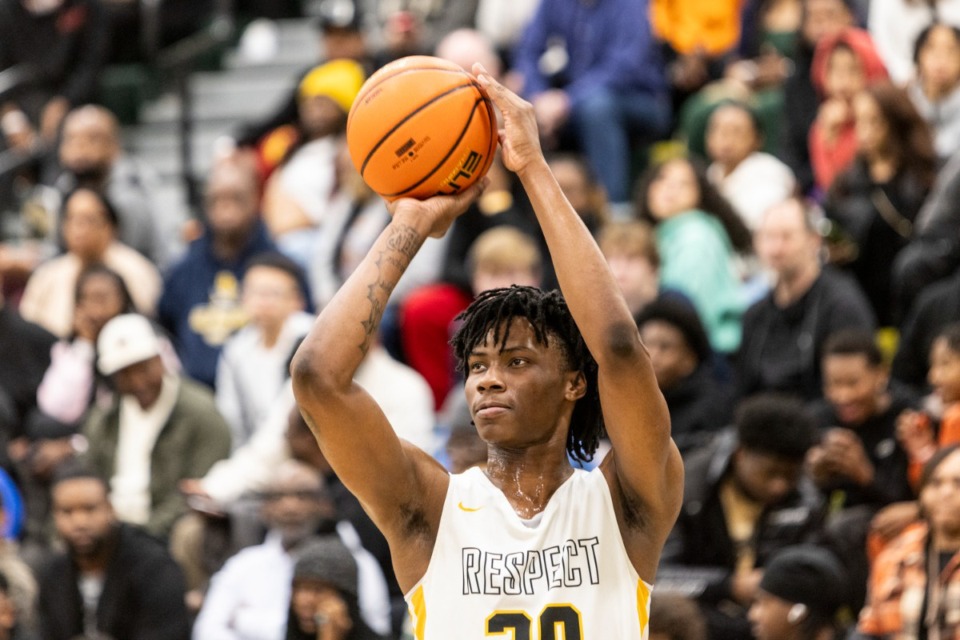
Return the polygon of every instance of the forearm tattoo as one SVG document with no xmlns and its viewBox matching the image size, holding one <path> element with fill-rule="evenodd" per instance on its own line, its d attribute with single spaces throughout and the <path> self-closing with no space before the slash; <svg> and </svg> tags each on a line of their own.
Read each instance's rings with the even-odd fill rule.
<svg viewBox="0 0 960 640">
<path fill-rule="evenodd" d="M 388 298 L 399 279 L 415 255 L 424 239 L 416 230 L 409 226 L 401 224 L 392 225 L 384 247 L 380 249 L 375 262 L 377 271 L 375 278 L 368 286 L 367 299 L 370 304 L 369 316 L 361 322 L 364 332 L 363 341 L 357 346 L 365 356 L 372 341 L 372 337 L 378 329 Z"/>
</svg>

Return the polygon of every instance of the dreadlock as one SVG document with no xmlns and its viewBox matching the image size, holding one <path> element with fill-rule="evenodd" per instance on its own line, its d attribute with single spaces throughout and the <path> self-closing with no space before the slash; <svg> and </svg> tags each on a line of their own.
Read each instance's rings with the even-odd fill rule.
<svg viewBox="0 0 960 640">
<path fill-rule="evenodd" d="M 484 343 L 489 333 L 493 332 L 493 343 L 504 349 L 509 337 L 510 321 L 514 318 L 525 318 L 532 326 L 538 344 L 547 345 L 556 339 L 570 370 L 582 372 L 586 381 L 586 394 L 577 401 L 573 411 L 566 448 L 572 459 L 582 462 L 591 461 L 604 431 L 597 381 L 597 364 L 588 349 L 562 295 L 556 290 L 545 292 L 534 287 L 514 285 L 508 288 L 493 289 L 481 293 L 470 306 L 457 317 L 461 324 L 450 341 L 457 361 L 457 369 L 464 372 L 469 354 L 476 346 Z"/>
</svg>

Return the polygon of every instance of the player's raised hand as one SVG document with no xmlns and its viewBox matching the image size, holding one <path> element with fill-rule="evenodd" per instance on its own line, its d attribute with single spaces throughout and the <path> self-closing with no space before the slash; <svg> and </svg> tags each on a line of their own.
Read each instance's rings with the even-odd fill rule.
<svg viewBox="0 0 960 640">
<path fill-rule="evenodd" d="M 427 233 L 430 237 L 439 238 L 445 234 L 456 218 L 463 214 L 480 195 L 489 183 L 489 178 L 485 176 L 472 185 L 454 195 L 439 195 L 423 200 L 408 198 L 403 198 L 387 203 L 388 210 L 395 219 L 402 219 L 406 216 L 410 216 L 416 223 L 423 222 L 427 224 Z"/>
<path fill-rule="evenodd" d="M 500 83 L 480 64 L 475 63 L 472 70 L 478 81 L 486 90 L 491 100 L 502 114 L 504 127 L 499 133 L 503 161 L 506 168 L 514 172 L 519 173 L 532 163 L 542 159 L 538 124 L 533 106 Z"/>
</svg>

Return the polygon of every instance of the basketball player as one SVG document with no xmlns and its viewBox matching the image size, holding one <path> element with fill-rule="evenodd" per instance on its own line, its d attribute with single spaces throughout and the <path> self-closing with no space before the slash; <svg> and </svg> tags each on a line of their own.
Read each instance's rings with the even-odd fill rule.
<svg viewBox="0 0 960 640">
<path fill-rule="evenodd" d="M 635 324 L 596 244 L 561 192 L 541 153 L 533 108 L 475 64 L 474 72 L 504 116 L 500 140 L 505 166 L 517 174 L 529 196 L 550 249 L 563 295 L 518 287 L 487 291 L 466 310 L 453 346 L 466 372 L 466 394 L 478 432 L 488 447 L 488 466 L 451 476 L 427 454 L 398 439 L 380 409 L 352 379 L 375 335 L 391 291 L 426 238 L 440 236 L 483 190 L 483 182 L 459 194 L 418 201 L 403 198 L 390 205 L 393 219 L 359 267 L 321 314 L 292 363 L 294 388 L 300 407 L 333 469 L 356 495 L 389 541 L 398 580 L 409 605 L 416 639 L 478 638 L 502 633 L 517 640 L 641 639 L 646 638 L 650 591 L 663 544 L 677 516 L 683 492 L 681 458 L 671 439 L 668 411 Z M 594 472 L 573 469 L 567 456 L 581 460 L 592 457 L 604 426 L 614 447 Z"/>
</svg>

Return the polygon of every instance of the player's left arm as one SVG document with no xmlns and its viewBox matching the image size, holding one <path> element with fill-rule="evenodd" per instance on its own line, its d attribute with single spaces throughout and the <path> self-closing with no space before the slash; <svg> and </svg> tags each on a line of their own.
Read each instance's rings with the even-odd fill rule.
<svg viewBox="0 0 960 640">
<path fill-rule="evenodd" d="M 473 69 L 504 117 L 504 128 L 500 133 L 505 165 L 518 174 L 532 204 L 550 250 L 560 287 L 572 314 L 599 367 L 599 391 L 606 427 L 614 449 L 601 466 L 613 493 L 620 527 L 630 557 L 641 576 L 651 582 L 656 570 L 660 550 L 677 517 L 683 495 L 683 468 L 679 452 L 671 438 L 669 413 L 634 320 L 604 258 L 585 225 L 567 201 L 540 152 L 533 108 L 478 67 Z"/>
</svg>

